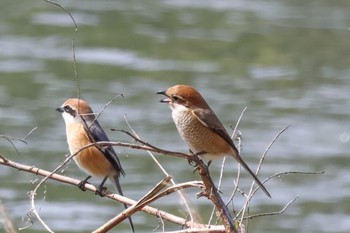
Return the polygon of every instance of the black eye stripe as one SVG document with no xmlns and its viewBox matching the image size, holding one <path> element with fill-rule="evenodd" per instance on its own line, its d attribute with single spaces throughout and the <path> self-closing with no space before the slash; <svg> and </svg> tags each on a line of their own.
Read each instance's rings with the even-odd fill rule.
<svg viewBox="0 0 350 233">
<path fill-rule="evenodd" d="M 68 113 L 74 117 L 76 116 L 76 112 L 71 106 L 67 105 L 63 107 L 64 111 Z"/>
</svg>

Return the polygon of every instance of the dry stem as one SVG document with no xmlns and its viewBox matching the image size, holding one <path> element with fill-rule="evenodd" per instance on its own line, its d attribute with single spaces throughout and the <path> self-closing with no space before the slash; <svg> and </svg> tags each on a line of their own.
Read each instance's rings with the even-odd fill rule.
<svg viewBox="0 0 350 233">
<path fill-rule="evenodd" d="M 59 181 L 68 184 L 78 186 L 80 182 L 80 180 L 75 179 L 65 176 L 54 174 L 52 172 L 31 166 L 26 165 L 9 160 L 2 156 L 0 156 L 0 165 L 3 165 L 14 168 L 18 170 L 28 172 L 37 175 L 43 176 L 53 180 Z M 193 224 L 188 220 L 171 214 L 149 206 L 143 206 L 137 209 L 158 217 L 160 216 L 166 220 L 182 226 L 191 227 Z M 119 202 L 124 203 L 128 205 L 133 205 L 138 203 L 136 201 L 126 197 L 118 195 L 113 193 L 107 192 L 106 197 Z M 90 184 L 86 184 L 85 187 L 88 190 L 94 193 L 97 191 L 96 187 Z M 186 183 L 181 188 L 195 187 L 199 184 L 188 185 L 190 184 Z M 204 225 L 200 224 L 194 224 L 194 227 L 204 227 Z M 178 189 L 181 187 L 176 187 L 173 189 Z M 47 229 L 48 231 L 52 230 Z"/>
</svg>

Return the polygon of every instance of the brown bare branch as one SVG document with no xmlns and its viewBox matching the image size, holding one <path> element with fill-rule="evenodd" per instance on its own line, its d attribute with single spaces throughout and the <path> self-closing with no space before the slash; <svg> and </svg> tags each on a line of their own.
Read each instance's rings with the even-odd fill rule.
<svg viewBox="0 0 350 233">
<path fill-rule="evenodd" d="M 73 185 L 78 187 L 80 180 L 74 179 L 69 177 L 56 174 L 36 167 L 23 164 L 19 163 L 9 160 L 2 156 L 0 159 L 0 165 L 3 165 L 14 168 L 18 170 L 27 172 L 61 182 L 68 184 Z M 155 216 L 160 217 L 166 220 L 182 226 L 192 227 L 192 223 L 186 219 L 176 216 L 158 209 L 148 206 L 144 206 L 137 209 L 144 212 Z M 129 198 L 112 193 L 106 191 L 106 197 L 119 202 L 124 203 L 128 205 L 133 205 L 137 203 L 136 201 Z M 94 193 L 96 192 L 97 188 L 89 183 L 85 185 L 86 190 L 88 190 Z M 195 224 L 195 227 L 204 226 L 201 224 Z"/>
<path fill-rule="evenodd" d="M 175 152 L 161 149 L 157 147 L 151 145 L 139 139 L 137 139 L 138 142 L 142 144 L 142 145 L 130 143 L 120 142 L 102 141 L 96 142 L 96 146 L 97 145 L 104 146 L 118 146 L 123 147 L 140 150 L 155 152 L 160 154 L 173 156 L 175 157 L 182 158 L 187 160 L 189 157 L 187 154 L 179 152 Z M 93 144 L 89 146 L 95 145 L 95 144 Z"/>
<path fill-rule="evenodd" d="M 195 214 L 193 213 L 193 209 L 190 208 L 189 204 L 181 190 L 178 190 L 177 192 L 181 199 L 181 200 L 187 211 L 189 218 L 192 222 L 196 221 L 195 217 L 194 219 Z M 161 164 L 151 151 L 147 151 L 147 152 L 153 160 L 155 163 L 166 176 L 169 176 L 168 172 L 166 170 Z M 127 118 L 126 114 L 124 114 L 124 118 L 126 123 L 128 127 L 136 138 L 140 139 L 140 137 L 132 127 Z M 170 180 L 173 185 L 176 185 L 174 178 L 173 178 Z"/>
<path fill-rule="evenodd" d="M 170 183 L 171 177 L 168 176 L 160 182 L 149 192 L 136 203 L 131 206 L 115 217 L 110 220 L 105 224 L 94 231 L 94 233 L 100 233 L 107 232 L 134 213 L 140 210 L 145 206 L 166 195 L 168 195 L 182 189 L 193 187 L 200 188 L 202 187 L 202 182 L 188 182 L 172 186 L 161 192 L 160 191 L 166 186 Z M 201 224 L 195 223 L 190 225 L 193 227 L 199 227 L 204 228 L 205 226 Z"/>
<path fill-rule="evenodd" d="M 217 189 L 210 175 L 208 167 L 205 165 L 203 161 L 199 159 L 197 155 L 193 155 L 193 160 L 194 158 L 196 165 L 197 163 L 197 169 L 205 187 L 205 191 L 199 194 L 198 196 L 205 196 L 212 201 L 216 208 L 217 208 L 219 217 L 220 217 L 221 221 L 225 228 L 225 231 L 228 232 L 238 233 L 238 231 L 235 226 L 234 221 L 227 207 L 221 198 Z"/>
</svg>

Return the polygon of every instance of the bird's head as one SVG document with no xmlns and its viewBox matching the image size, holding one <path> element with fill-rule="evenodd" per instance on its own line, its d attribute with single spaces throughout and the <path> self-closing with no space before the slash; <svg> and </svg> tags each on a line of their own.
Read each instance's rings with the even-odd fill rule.
<svg viewBox="0 0 350 233">
<path fill-rule="evenodd" d="M 160 91 L 155 94 L 158 94 L 165 95 L 167 98 L 160 101 L 162 103 L 168 103 L 171 109 L 173 110 L 180 106 L 183 107 L 192 109 L 195 108 L 208 108 L 209 106 L 199 92 L 194 88 L 190 86 L 186 85 L 176 85 L 169 88 L 165 91 Z"/>
<path fill-rule="evenodd" d="M 93 121 L 95 118 L 94 114 L 91 108 L 87 102 L 81 99 L 73 98 L 71 98 L 64 102 L 60 107 L 56 109 L 58 112 L 62 113 L 62 117 L 64 118 L 66 124 L 71 123 L 82 123 L 85 121 Z"/>
</svg>

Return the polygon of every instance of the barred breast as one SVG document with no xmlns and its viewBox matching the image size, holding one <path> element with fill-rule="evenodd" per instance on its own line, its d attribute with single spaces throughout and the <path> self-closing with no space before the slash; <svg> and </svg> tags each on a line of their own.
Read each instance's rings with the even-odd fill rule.
<svg viewBox="0 0 350 233">
<path fill-rule="evenodd" d="M 188 108 L 178 106 L 177 108 L 172 111 L 172 116 L 178 131 L 184 141 L 186 142 L 193 153 L 205 153 L 204 157 L 208 158 L 220 156 L 231 153 L 231 148 L 228 144 L 223 138 L 201 123 L 195 115 Z"/>
</svg>

